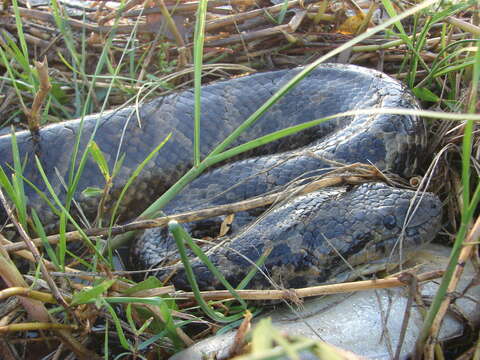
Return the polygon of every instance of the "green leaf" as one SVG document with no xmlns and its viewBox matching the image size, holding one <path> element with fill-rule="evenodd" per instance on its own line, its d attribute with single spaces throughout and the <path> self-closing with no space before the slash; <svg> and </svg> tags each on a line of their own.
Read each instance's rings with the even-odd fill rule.
<svg viewBox="0 0 480 360">
<path fill-rule="evenodd" d="M 89 145 L 88 150 L 89 151 L 100 170 L 102 174 L 106 181 L 110 181 L 110 174 L 107 162 L 103 154 L 97 144 L 93 141 L 91 141 Z"/>
<path fill-rule="evenodd" d="M 124 152 L 116 163 L 115 162 L 114 168 L 112 172 L 112 178 L 113 178 L 117 175 L 121 168 L 125 159 L 125 154 Z"/>
<path fill-rule="evenodd" d="M 157 278 L 153 276 L 150 276 L 145 280 L 123 291 L 122 292 L 123 295 L 128 295 L 133 294 L 140 291 L 149 290 L 149 289 L 163 287 L 163 285 L 161 281 Z"/>
<path fill-rule="evenodd" d="M 27 201 L 24 190 L 23 173 L 23 166 L 20 157 L 20 153 L 15 133 L 12 126 L 11 138 L 12 146 L 12 151 L 13 163 L 15 172 L 12 176 L 12 181 L 11 183 L 14 189 L 15 194 L 15 203 L 16 209 L 20 223 L 25 227 L 27 227 Z"/>
<path fill-rule="evenodd" d="M 60 84 L 56 83 L 52 83 L 52 88 L 51 86 L 50 94 L 60 103 L 65 103 L 68 101 L 68 97 L 66 93 L 62 88 Z"/>
<path fill-rule="evenodd" d="M 121 344 L 125 349 L 130 350 L 131 350 L 131 346 L 126 338 L 124 333 L 119 319 L 113 307 L 102 298 L 100 299 L 99 300 L 99 305 L 102 305 L 106 307 L 110 313 L 114 321 L 115 326 L 117 331 L 118 339 L 119 339 Z"/>
<path fill-rule="evenodd" d="M 150 325 L 153 322 L 154 318 L 155 317 L 151 317 L 147 319 L 140 328 L 140 329 L 137 330 L 137 333 L 140 335 L 144 333 L 145 331 Z"/>
<path fill-rule="evenodd" d="M 130 327 L 134 333 L 138 335 L 138 331 L 135 325 L 135 323 L 132 316 L 132 304 L 130 303 L 127 304 L 126 313 L 127 320 L 128 322 Z"/>
<path fill-rule="evenodd" d="M 244 311 L 247 307 L 247 306 L 244 300 L 240 298 L 231 284 L 225 279 L 223 275 L 215 266 L 202 250 L 193 240 L 189 234 L 179 224 L 174 222 L 169 222 L 169 228 L 174 236 L 178 247 L 178 242 L 184 240 L 189 247 L 196 256 L 205 264 L 212 273 L 232 295 L 241 305 Z M 184 260 L 182 257 L 182 262 Z"/>
<path fill-rule="evenodd" d="M 167 305 L 168 304 L 164 303 L 160 303 L 159 309 L 163 317 L 164 325 L 167 332 L 168 337 L 172 340 L 174 345 L 176 349 L 181 349 L 185 345 L 178 335 L 176 330 L 176 326 L 174 322 L 172 317 L 171 310 Z"/>
<path fill-rule="evenodd" d="M 100 196 L 103 192 L 104 191 L 100 188 L 94 187 L 87 187 L 82 191 L 82 195 L 83 195 L 86 197 L 93 197 Z"/>
<path fill-rule="evenodd" d="M 116 280 L 115 279 L 111 279 L 103 282 L 97 285 L 90 289 L 81 291 L 75 294 L 72 298 L 71 304 L 73 305 L 86 303 L 93 299 L 98 298 L 114 284 Z"/>
<path fill-rule="evenodd" d="M 143 342 L 138 345 L 138 350 L 143 350 L 147 348 L 154 343 L 159 340 L 166 336 L 166 330 L 163 330 L 161 331 L 155 335 Z"/>
<path fill-rule="evenodd" d="M 440 101 L 440 98 L 434 93 L 427 88 L 423 87 L 419 88 L 413 88 L 412 90 L 415 96 L 421 100 L 423 101 L 436 102 Z"/>
<path fill-rule="evenodd" d="M 258 324 L 253 331 L 252 338 L 252 343 L 251 345 L 253 354 L 265 351 L 269 349 L 273 346 L 272 327 L 271 318 L 265 318 L 260 320 Z"/>
</svg>

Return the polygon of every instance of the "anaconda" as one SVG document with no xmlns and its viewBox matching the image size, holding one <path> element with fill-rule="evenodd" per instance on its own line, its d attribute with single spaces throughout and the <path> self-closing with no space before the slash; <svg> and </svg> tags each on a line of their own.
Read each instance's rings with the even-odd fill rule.
<svg viewBox="0 0 480 360">
<path fill-rule="evenodd" d="M 126 108 L 44 127 L 35 142 L 28 132 L 18 132 L 16 137 L 21 157 L 25 164 L 23 175 L 45 193 L 46 187 L 35 164 L 34 151 L 38 154 L 46 175 L 60 200 L 66 200 L 65 184 L 73 179 L 70 165 L 76 137 L 81 131 L 77 164 L 91 136 L 105 155 L 110 167 L 124 155 L 121 169 L 114 181 L 107 207 L 116 199 L 133 171 L 168 134 L 173 134 L 155 159 L 149 162 L 128 192 L 120 209 L 123 219 L 133 219 L 153 199 L 164 192 L 192 166 L 193 120 L 193 91 L 188 90 L 158 98 L 139 107 Z M 202 175 L 186 188 L 166 209 L 167 213 L 193 208 L 192 203 L 202 202 L 202 206 L 231 202 L 259 195 L 283 186 L 293 180 L 323 173 L 333 160 L 342 163 L 371 163 L 381 169 L 407 177 L 414 173 L 425 145 L 425 129 L 422 120 L 411 116 L 370 114 L 345 117 L 324 123 L 312 129 L 262 147 L 233 162 Z M 318 67 L 276 104 L 239 138 L 233 146 L 286 127 L 349 110 L 384 107 L 417 108 L 414 98 L 400 83 L 379 72 L 354 66 L 330 64 Z M 201 153 L 203 157 L 300 70 L 283 70 L 250 75 L 202 87 Z M 88 159 L 79 178 L 75 198 L 84 216 L 78 218 L 93 219 L 97 211 L 98 198 L 85 196 L 83 191 L 89 187 L 103 187 L 104 179 L 96 163 Z M 365 186 L 352 191 L 366 192 L 362 200 L 365 207 L 363 226 L 369 228 L 378 220 L 368 214 L 377 208 L 391 207 L 397 199 L 414 199 L 408 191 Z M 153 266 L 163 259 L 172 239 L 158 237 L 158 231 L 148 231 L 134 247 L 140 267 Z M 428 195 L 429 200 L 420 202 L 417 212 L 427 219 L 418 235 L 407 226 L 403 231 L 405 244 L 425 242 L 437 231 L 439 222 L 439 203 Z M 299 249 L 304 249 L 298 239 L 303 230 L 292 224 L 292 243 L 277 251 L 279 256 L 293 260 L 273 269 L 267 259 L 266 268 L 274 272 L 286 268 L 293 273 L 309 268 L 312 259 L 298 261 Z M 299 215 L 300 223 L 308 227 L 316 208 L 336 210 L 339 206 L 332 202 L 339 194 L 323 191 L 317 194 L 320 202 L 300 198 L 312 204 L 302 208 L 303 201 L 294 200 L 292 211 Z M 25 194 L 45 224 L 57 224 L 56 215 L 31 187 L 26 186 Z M 12 164 L 11 136 L 1 136 L 0 153 L 4 170 L 9 171 L 7 164 Z M 324 230 L 318 229 L 310 240 L 314 247 L 321 246 Z M 356 244 L 359 224 L 356 220 L 350 230 L 348 240 Z M 398 226 L 406 216 L 404 212 L 398 215 L 384 215 Z M 257 230 L 272 241 L 271 223 Z M 230 272 L 236 272 L 240 263 L 227 260 L 225 264 Z M 341 217 L 336 229 L 346 228 L 347 218 Z M 361 250 L 364 245 L 356 245 L 345 254 L 350 255 Z M 265 247 L 265 243 L 255 242 L 248 245 L 260 249 Z M 329 263 L 327 268 L 317 266 L 318 271 L 329 272 L 333 263 Z M 242 224 L 251 220 L 248 214 L 237 221 Z M 374 251 L 387 251 L 387 246 L 379 245 Z M 287 221 L 274 216 L 274 222 Z M 278 208 L 272 214 L 284 211 Z M 79 212 L 72 206 L 72 213 Z"/>
</svg>

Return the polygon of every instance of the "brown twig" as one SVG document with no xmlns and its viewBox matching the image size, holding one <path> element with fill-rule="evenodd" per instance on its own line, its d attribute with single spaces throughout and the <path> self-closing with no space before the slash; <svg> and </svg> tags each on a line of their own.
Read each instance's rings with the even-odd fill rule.
<svg viewBox="0 0 480 360">
<path fill-rule="evenodd" d="M 8 344 L 5 339 L 0 339 L 0 357 L 5 360 L 16 360 L 17 358 L 10 347 L 11 346 L 11 342 L 10 338 Z"/>
<path fill-rule="evenodd" d="M 105 24 L 107 22 L 123 15 L 123 13 L 129 10 L 138 5 L 143 1 L 141 0 L 130 0 L 120 9 L 111 13 L 111 14 L 107 15 L 100 19 L 98 23 L 101 25 Z M 143 2 L 146 3 L 146 1 Z"/>
<path fill-rule="evenodd" d="M 269 28 L 233 35 L 226 38 L 221 39 L 217 39 L 217 37 L 207 37 L 204 42 L 210 46 L 223 46 L 239 42 L 243 42 L 250 41 L 267 37 L 278 34 L 282 34 L 295 32 L 300 25 L 302 21 L 306 15 L 306 11 L 302 10 L 297 11 L 293 18 L 286 24 L 276 26 Z"/>
<path fill-rule="evenodd" d="M 375 176 L 373 172 L 369 175 L 357 176 L 338 176 L 321 179 L 305 185 L 269 195 L 261 196 L 238 202 L 205 209 L 192 211 L 174 215 L 161 217 L 150 220 L 139 220 L 123 225 L 118 225 L 111 228 L 97 228 L 83 230 L 87 236 L 95 236 L 116 235 L 131 231 L 140 230 L 156 227 L 167 226 L 169 221 L 176 221 L 180 223 L 191 222 L 252 209 L 267 206 L 295 195 L 296 196 L 306 194 L 329 186 L 333 186 L 343 184 L 357 184 L 371 180 Z M 76 241 L 82 239 L 82 235 L 77 231 L 72 231 L 64 234 L 66 241 Z M 26 244 L 19 243 L 8 245 L 4 248 L 9 252 L 21 250 L 27 248 Z M 56 244 L 60 239 L 60 235 L 51 235 L 45 239 L 51 244 Z M 39 246 L 43 246 L 43 242 L 41 238 L 37 238 L 32 240 L 35 245 Z"/>
<path fill-rule="evenodd" d="M 341 293 L 398 287 L 406 285 L 401 274 L 400 275 L 383 279 L 352 282 L 337 284 L 315 286 L 306 288 L 279 290 L 237 290 L 236 292 L 241 299 L 248 300 L 271 300 L 284 299 L 301 298 L 312 297 L 321 295 Z M 200 293 L 204 300 L 218 300 L 233 299 L 232 294 L 227 290 L 220 290 L 216 291 L 205 291 Z M 439 270 L 421 274 L 417 276 L 417 281 L 422 282 L 438 278 L 443 275 L 443 271 Z M 182 292 L 171 295 L 179 299 L 195 300 L 195 295 L 191 292 Z"/>
<path fill-rule="evenodd" d="M 134 30 L 135 26 L 133 25 L 127 25 L 105 26 L 96 25 L 88 23 L 73 19 L 67 19 L 66 22 L 73 28 L 90 31 L 97 33 L 108 33 L 113 30 L 119 34 L 129 34 Z M 22 17 L 27 18 L 31 18 L 49 23 L 55 26 L 55 19 L 52 14 L 37 10 L 21 8 L 19 8 L 19 12 Z M 136 29 L 137 32 L 142 33 L 150 33 L 153 31 L 149 27 L 144 24 L 140 24 Z"/>
<path fill-rule="evenodd" d="M 242 22 L 249 19 L 255 18 L 262 15 L 266 13 L 273 14 L 280 12 L 284 6 L 284 3 L 280 4 L 269 7 L 253 10 L 237 14 L 222 17 L 218 19 L 207 21 L 205 25 L 205 32 L 210 32 L 231 25 Z M 303 1 L 299 0 L 292 0 L 287 3 L 287 7 L 288 9 L 302 4 L 304 6 L 316 2 L 313 0 L 307 0 Z"/>
<path fill-rule="evenodd" d="M 48 64 L 46 56 L 42 62 L 33 61 L 38 74 L 39 84 L 39 90 L 36 94 L 32 105 L 32 109 L 27 114 L 29 129 L 32 134 L 37 137 L 40 126 L 40 111 L 44 102 L 48 95 L 51 88 L 48 73 Z"/>
<path fill-rule="evenodd" d="M 15 265 L 10 258 L 7 252 L 0 245 L 0 273 L 1 277 L 7 285 L 9 287 L 19 287 L 28 288 L 28 285 Z M 30 317 L 32 319 L 36 321 L 48 321 L 49 317 L 48 313 L 42 303 L 34 299 L 20 298 L 19 300 Z"/>
<path fill-rule="evenodd" d="M 248 6 L 255 5 L 255 0 L 209 0 L 207 4 L 207 9 L 211 10 L 215 8 L 220 7 L 235 5 L 241 5 Z M 166 5 L 167 9 L 171 12 L 176 14 L 183 13 L 190 13 L 197 10 L 199 2 L 189 2 L 187 3 L 183 3 L 171 5 Z M 160 8 L 156 7 L 152 7 L 146 9 L 136 10 L 132 10 L 122 15 L 125 17 L 136 17 L 142 14 L 146 15 L 151 14 L 159 13 L 161 12 Z M 113 19 L 112 15 L 109 16 Z"/>
<path fill-rule="evenodd" d="M 235 334 L 234 340 L 228 352 L 229 358 L 233 358 L 236 356 L 240 355 L 243 349 L 246 344 L 246 336 L 249 331 L 251 327 L 251 321 L 253 316 L 249 310 L 247 309 L 244 315 L 244 318 L 241 324 Z"/>
<path fill-rule="evenodd" d="M 479 36 L 480 36 L 480 27 L 465 21 L 455 18 L 451 16 L 449 16 L 444 20 L 450 24 L 459 28 L 466 32 L 468 32 L 474 35 Z"/>
<path fill-rule="evenodd" d="M 167 26 L 171 33 L 172 33 L 177 44 L 178 54 L 179 52 L 178 65 L 180 69 L 187 65 L 187 63 L 191 62 L 191 54 L 187 50 L 185 43 L 172 17 L 163 0 L 155 0 L 159 7 L 164 18 L 165 18 Z"/>
</svg>

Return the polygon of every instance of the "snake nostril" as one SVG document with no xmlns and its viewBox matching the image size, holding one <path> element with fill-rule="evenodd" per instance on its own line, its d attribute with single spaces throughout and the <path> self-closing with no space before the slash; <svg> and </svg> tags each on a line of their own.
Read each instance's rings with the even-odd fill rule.
<svg viewBox="0 0 480 360">
<path fill-rule="evenodd" d="M 392 215 L 388 215 L 384 217 L 383 222 L 383 223 L 386 228 L 391 230 L 391 229 L 395 228 L 396 224 L 396 220 L 394 216 Z"/>
</svg>

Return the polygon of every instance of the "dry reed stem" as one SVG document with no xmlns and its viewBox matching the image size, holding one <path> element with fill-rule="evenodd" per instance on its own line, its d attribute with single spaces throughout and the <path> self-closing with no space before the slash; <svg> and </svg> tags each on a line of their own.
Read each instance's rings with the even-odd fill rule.
<svg viewBox="0 0 480 360">
<path fill-rule="evenodd" d="M 241 13 L 222 17 L 218 19 L 207 21 L 205 25 L 205 31 L 208 32 L 244 21 L 250 19 L 255 18 L 259 16 L 263 16 L 266 12 L 270 14 L 275 14 L 281 11 L 284 6 L 283 4 L 279 4 L 272 6 L 268 7 L 249 11 Z M 304 6 L 316 2 L 313 0 L 307 0 L 303 1 L 299 0 L 291 0 L 293 1 L 288 1 L 287 6 L 288 9 L 301 4 Z"/>
<path fill-rule="evenodd" d="M 207 9 L 210 10 L 220 7 L 230 6 L 235 5 L 252 6 L 256 4 L 254 0 L 209 0 L 207 4 Z M 185 13 L 191 13 L 197 10 L 200 2 L 192 2 L 194 1 L 186 3 L 180 3 L 172 5 L 166 5 L 167 9 L 175 15 Z M 161 9 L 157 7 L 150 7 L 150 8 L 139 10 L 132 10 L 122 15 L 125 18 L 132 17 L 136 17 L 142 14 L 146 15 L 151 14 L 160 13 Z"/>
<path fill-rule="evenodd" d="M 28 285 L 20 272 L 11 259 L 6 251 L 0 245 L 0 273 L 1 277 L 8 287 L 19 287 L 28 288 Z M 19 298 L 20 301 L 23 307 L 30 317 L 32 319 L 36 321 L 48 321 L 49 317 L 48 313 L 42 303 L 36 300 L 24 298 Z"/>
<path fill-rule="evenodd" d="M 0 291 L 0 302 L 12 296 L 20 296 L 25 297 L 36 300 L 46 303 L 57 304 L 56 300 L 51 294 L 39 291 L 33 290 L 29 288 L 21 287 L 10 287 Z"/>
<path fill-rule="evenodd" d="M 54 323 L 46 322 L 36 322 L 34 323 L 21 323 L 13 324 L 2 326 L 0 326 L 0 334 L 10 332 L 26 331 L 49 330 L 78 331 L 79 327 L 75 325 L 70 325 Z"/>
<path fill-rule="evenodd" d="M 380 289 L 398 287 L 407 285 L 401 273 L 399 276 L 376 280 L 370 280 L 327 285 L 322 285 L 305 288 L 278 290 L 235 290 L 239 297 L 245 300 L 289 300 L 323 295 Z M 212 300 L 220 300 L 233 299 L 232 294 L 227 290 L 220 290 L 216 291 L 206 291 L 200 292 L 201 296 L 207 301 Z M 417 275 L 417 281 L 422 282 L 438 278 L 443 275 L 443 271 L 439 270 Z M 179 292 L 171 295 L 178 299 L 182 299 L 195 300 L 195 295 L 191 292 Z"/>
<path fill-rule="evenodd" d="M 466 32 L 468 32 L 474 35 L 479 36 L 480 36 L 480 27 L 462 20 L 450 16 L 445 19 L 445 21 L 452 25 L 457 27 Z"/>
</svg>

